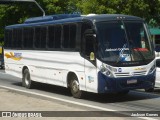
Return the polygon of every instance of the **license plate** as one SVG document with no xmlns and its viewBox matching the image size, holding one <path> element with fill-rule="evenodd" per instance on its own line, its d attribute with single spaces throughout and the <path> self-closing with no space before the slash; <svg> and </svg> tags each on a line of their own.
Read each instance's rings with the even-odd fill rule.
<svg viewBox="0 0 160 120">
<path fill-rule="evenodd" d="M 136 84 L 137 83 L 137 79 L 133 79 L 131 80 L 127 80 L 127 84 Z"/>
</svg>

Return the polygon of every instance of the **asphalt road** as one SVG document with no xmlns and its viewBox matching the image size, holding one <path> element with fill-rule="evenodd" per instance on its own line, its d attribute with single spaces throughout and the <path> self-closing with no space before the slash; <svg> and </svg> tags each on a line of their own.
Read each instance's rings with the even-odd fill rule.
<svg viewBox="0 0 160 120">
<path fill-rule="evenodd" d="M 118 111 L 118 113 L 125 115 L 125 114 L 129 115 L 133 113 L 134 114 L 136 114 L 140 112 L 140 111 L 144 111 L 145 113 L 150 112 L 152 112 L 152 114 L 158 114 L 158 116 L 160 116 L 160 89 L 158 86 L 153 93 L 147 93 L 142 90 L 130 91 L 128 95 L 124 96 L 119 96 L 111 94 L 99 95 L 100 94 L 87 93 L 83 99 L 77 99 L 73 98 L 68 89 L 61 87 L 50 85 L 37 83 L 34 89 L 27 89 L 21 86 L 21 79 L 8 75 L 1 71 L 0 74 L 0 87 L 3 92 L 3 89 L 9 90 L 10 92 L 18 95 L 29 96 L 30 98 L 34 98 L 40 100 L 48 101 L 52 103 L 58 104 L 59 106 L 57 110 L 62 111 L 114 111 Z M 156 120 L 160 118 L 160 117 L 153 117 L 154 116 L 148 117 L 144 116 L 140 117 L 140 115 L 137 117 L 132 117 L 132 119 L 137 119 Z M 55 110 L 48 107 L 43 107 L 43 111 L 45 110 L 47 111 L 51 111 Z M 95 113 L 91 113 L 92 115 L 89 117 L 96 117 Z M 63 106 L 67 106 L 69 108 L 64 109 Z M 16 106 L 15 105 L 15 109 L 10 109 L 12 110 L 16 110 Z M 34 106 L 33 105 L 33 109 L 29 109 L 34 111 Z M 114 113 L 107 113 L 111 115 Z M 2 102 L 0 108 L 2 108 Z M 127 119 L 125 116 L 123 119 Z M 128 114 L 128 111 L 132 111 L 130 112 Z M 86 113 L 89 115 L 90 115 L 90 113 Z M 77 117 L 75 116 L 77 115 L 73 116 L 71 117 Z M 115 116 L 113 120 L 116 119 Z M 3 110 L 1 109 L 0 109 L 1 112 Z M 43 106 L 42 104 L 41 107 Z"/>
</svg>

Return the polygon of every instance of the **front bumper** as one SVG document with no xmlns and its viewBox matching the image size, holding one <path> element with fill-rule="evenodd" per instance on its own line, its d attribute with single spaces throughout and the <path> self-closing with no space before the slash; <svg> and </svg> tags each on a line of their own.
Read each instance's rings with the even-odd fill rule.
<svg viewBox="0 0 160 120">
<path fill-rule="evenodd" d="M 140 89 L 145 89 L 154 87 L 155 83 L 156 70 L 151 73 L 152 74 L 141 76 L 128 77 L 114 78 L 110 78 L 100 72 L 98 74 L 98 93 L 114 93 L 123 91 L 127 90 Z M 126 82 L 130 80 L 137 80 L 137 82 L 135 83 L 128 83 Z"/>
</svg>

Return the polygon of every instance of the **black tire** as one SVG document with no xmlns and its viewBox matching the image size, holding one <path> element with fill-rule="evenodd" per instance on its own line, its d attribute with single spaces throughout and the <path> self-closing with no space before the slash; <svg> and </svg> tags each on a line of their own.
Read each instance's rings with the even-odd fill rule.
<svg viewBox="0 0 160 120">
<path fill-rule="evenodd" d="M 79 87 L 79 83 L 78 82 L 77 77 L 71 77 L 70 88 L 72 95 L 74 98 L 82 98 L 82 92 Z"/>
<path fill-rule="evenodd" d="M 125 90 L 120 92 L 116 93 L 119 95 L 127 95 L 129 92 L 129 90 Z"/>
<path fill-rule="evenodd" d="M 146 87 L 145 92 L 154 92 L 155 82 L 154 82 L 153 86 L 149 88 L 147 88 Z"/>
<path fill-rule="evenodd" d="M 4 67 L 5 66 L 1 65 L 0 69 L 4 69 Z"/>
<path fill-rule="evenodd" d="M 27 87 L 25 88 L 31 89 L 33 86 L 33 82 L 30 78 L 30 74 L 28 69 L 25 69 L 23 75 L 22 82 L 22 86 Z"/>
<path fill-rule="evenodd" d="M 146 91 L 144 92 L 153 92 L 154 90 L 154 88 L 149 88 L 144 90 Z"/>
</svg>

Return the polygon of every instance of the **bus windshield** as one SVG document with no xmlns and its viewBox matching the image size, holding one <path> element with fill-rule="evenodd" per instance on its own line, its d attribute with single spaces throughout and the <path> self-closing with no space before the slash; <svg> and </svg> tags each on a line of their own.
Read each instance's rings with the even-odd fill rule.
<svg viewBox="0 0 160 120">
<path fill-rule="evenodd" d="M 142 62 L 149 62 L 154 59 L 154 55 L 153 46 L 150 41 L 149 38 L 150 38 L 146 30 L 145 24 L 143 22 L 139 21 L 124 21 L 120 20 L 122 21 L 101 22 L 96 23 L 96 25 L 98 36 L 97 35 L 98 41 L 98 56 L 102 61 L 108 63 L 106 64 L 112 63 L 116 64 L 120 64 L 133 63 L 131 64 Z"/>
</svg>

